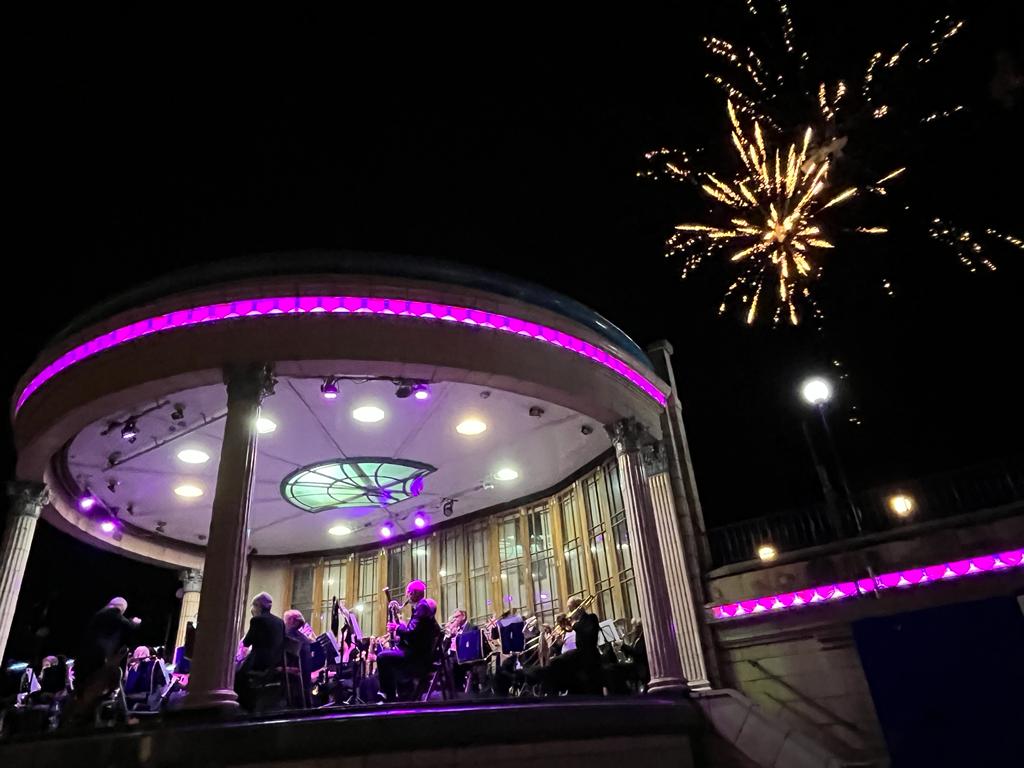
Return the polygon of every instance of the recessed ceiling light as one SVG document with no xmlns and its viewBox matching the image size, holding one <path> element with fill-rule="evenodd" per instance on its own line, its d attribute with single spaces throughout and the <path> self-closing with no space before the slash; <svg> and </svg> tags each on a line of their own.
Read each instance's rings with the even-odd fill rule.
<svg viewBox="0 0 1024 768">
<path fill-rule="evenodd" d="M 485 422 L 475 418 L 468 418 L 459 423 L 456 427 L 456 431 L 460 434 L 470 436 L 481 434 L 488 428 Z"/>
<path fill-rule="evenodd" d="M 203 495 L 203 490 L 197 486 L 189 484 L 184 484 L 176 487 L 174 490 L 175 494 L 184 498 L 196 498 Z"/>
<path fill-rule="evenodd" d="M 519 476 L 519 472 L 511 468 L 501 468 L 494 475 L 495 479 L 502 481 L 509 481 L 517 479 Z"/>
<path fill-rule="evenodd" d="M 182 449 L 177 455 L 178 459 L 189 464 L 199 464 L 206 463 L 210 457 L 206 452 L 198 449 Z"/>
<path fill-rule="evenodd" d="M 336 525 L 328 529 L 328 533 L 335 536 L 343 536 L 348 535 L 352 532 L 350 527 L 343 525 Z"/>
<path fill-rule="evenodd" d="M 263 417 L 258 417 L 256 424 L 256 429 L 259 434 L 266 434 L 273 433 L 277 428 L 277 424 L 269 418 Z"/>
<path fill-rule="evenodd" d="M 362 406 L 355 408 L 352 412 L 352 416 L 355 420 L 366 423 L 375 423 L 385 419 L 385 413 L 381 408 L 374 406 Z"/>
</svg>

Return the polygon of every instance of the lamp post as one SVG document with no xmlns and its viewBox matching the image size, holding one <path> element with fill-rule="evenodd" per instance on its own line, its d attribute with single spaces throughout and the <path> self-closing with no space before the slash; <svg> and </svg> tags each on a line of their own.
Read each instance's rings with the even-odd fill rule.
<svg viewBox="0 0 1024 768">
<path fill-rule="evenodd" d="M 832 434 L 825 409 L 833 396 L 833 389 L 831 383 L 823 377 L 810 377 L 803 382 L 800 389 L 803 399 L 817 410 L 835 463 L 837 474 L 845 499 L 849 514 L 857 534 L 862 530 L 860 515 L 854 504 L 847 480 L 845 471 Z M 828 478 L 827 472 L 819 460 L 805 422 L 803 428 L 819 477 L 834 526 L 840 534 L 843 528 L 835 499 L 836 494 Z"/>
</svg>

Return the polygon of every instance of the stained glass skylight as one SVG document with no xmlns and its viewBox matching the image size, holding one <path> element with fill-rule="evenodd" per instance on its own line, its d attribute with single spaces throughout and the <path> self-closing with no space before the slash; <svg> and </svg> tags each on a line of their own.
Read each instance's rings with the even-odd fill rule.
<svg viewBox="0 0 1024 768">
<path fill-rule="evenodd" d="M 383 457 L 360 457 L 327 461 L 301 468 L 285 478 L 281 485 L 282 496 L 291 504 L 305 511 L 316 513 L 329 509 L 350 508 L 384 507 L 418 495 L 422 490 L 425 476 L 435 471 L 435 467 L 419 462 Z"/>
</svg>

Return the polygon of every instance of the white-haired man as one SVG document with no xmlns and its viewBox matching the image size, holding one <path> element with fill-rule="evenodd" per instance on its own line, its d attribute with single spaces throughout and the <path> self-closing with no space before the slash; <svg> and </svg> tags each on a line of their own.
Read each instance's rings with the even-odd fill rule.
<svg viewBox="0 0 1024 768">
<path fill-rule="evenodd" d="M 396 633 L 399 647 L 381 652 L 376 656 L 382 694 L 390 701 L 397 700 L 397 685 L 399 674 L 420 674 L 430 665 L 439 630 L 435 615 L 436 609 L 425 596 L 426 587 L 423 581 L 415 580 L 408 584 L 406 592 L 408 600 L 413 606 L 412 616 L 408 622 L 388 622 L 387 629 Z"/>
</svg>

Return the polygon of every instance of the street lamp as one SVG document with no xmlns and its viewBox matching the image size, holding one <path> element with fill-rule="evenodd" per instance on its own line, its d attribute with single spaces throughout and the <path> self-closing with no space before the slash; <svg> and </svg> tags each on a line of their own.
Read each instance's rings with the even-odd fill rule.
<svg viewBox="0 0 1024 768">
<path fill-rule="evenodd" d="M 914 512 L 915 506 L 913 498 L 907 494 L 901 493 L 892 495 L 888 499 L 888 505 L 893 514 L 900 518 L 904 518 L 908 517 Z"/>
<path fill-rule="evenodd" d="M 834 459 L 838 477 L 857 533 L 861 533 L 861 522 L 859 513 L 854 505 L 846 477 L 845 471 L 834 441 L 825 410 L 826 405 L 833 399 L 833 384 L 823 377 L 815 376 L 804 380 L 800 388 L 801 395 L 806 402 L 817 410 L 832 454 Z M 804 432 L 818 472 L 827 504 L 832 512 L 836 511 L 835 493 L 831 486 L 826 470 L 817 457 L 806 423 L 804 423 Z"/>
<path fill-rule="evenodd" d="M 814 406 L 819 407 L 830 401 L 833 393 L 831 384 L 825 379 L 820 377 L 813 377 L 804 381 L 801 390 L 801 394 L 807 403 Z"/>
</svg>

